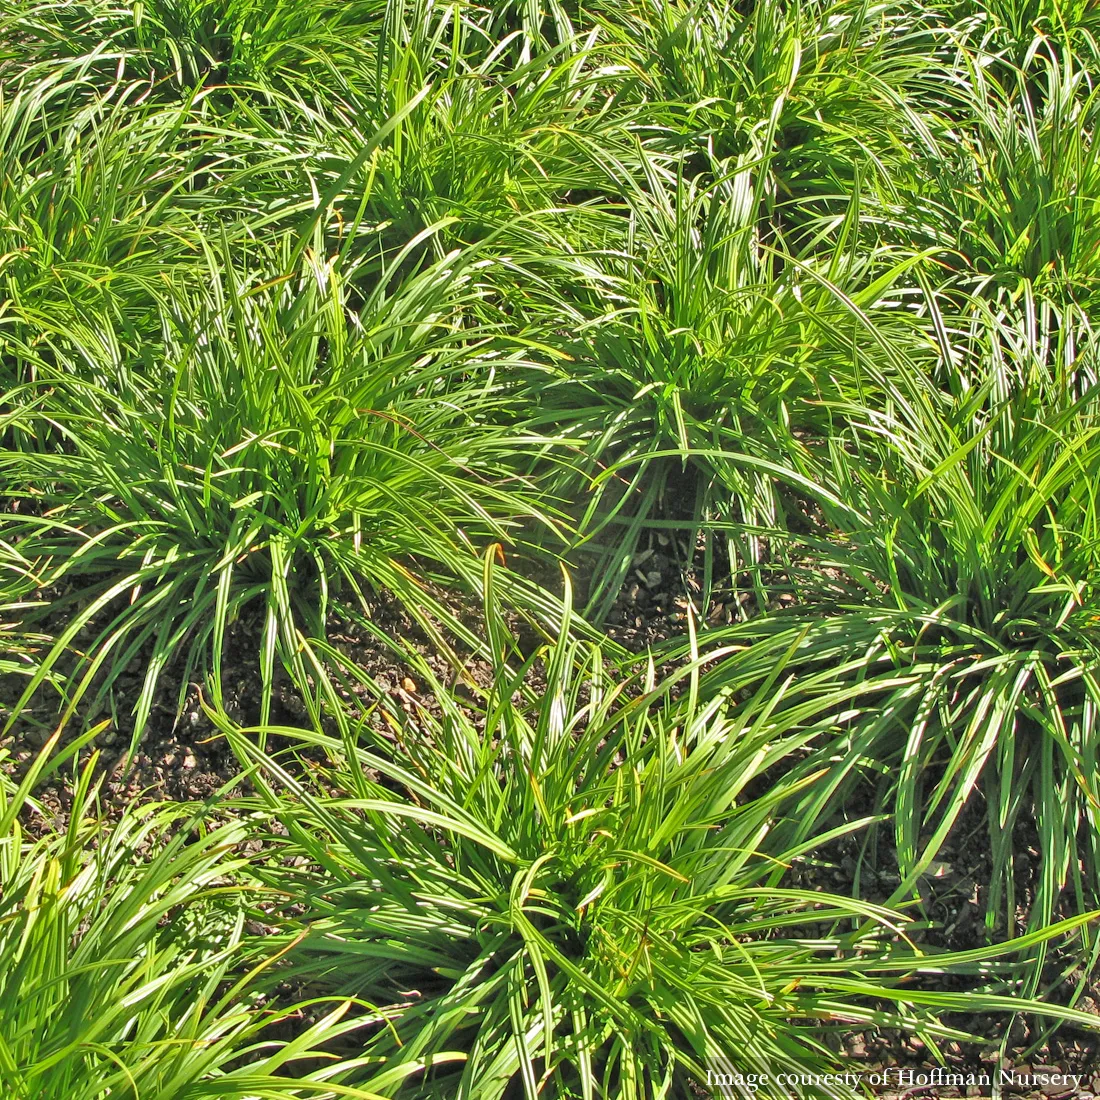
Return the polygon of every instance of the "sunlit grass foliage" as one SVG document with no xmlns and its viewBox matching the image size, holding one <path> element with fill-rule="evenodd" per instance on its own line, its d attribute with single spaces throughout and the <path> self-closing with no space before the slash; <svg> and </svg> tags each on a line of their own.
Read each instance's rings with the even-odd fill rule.
<svg viewBox="0 0 1100 1100">
<path fill-rule="evenodd" d="M 1002 995 L 1063 1020 L 1090 980 L 1100 865 L 1097 359 L 1100 19 L 1084 0 L 660 0 L 461 3 L 428 0 L 0 0 L 0 962 L 0 1079 L 13 1096 L 685 1097 L 716 1057 L 764 1075 L 836 1065 L 833 1033 L 853 1027 L 954 1036 L 952 1012 L 999 1011 Z M 121 805 L 100 751 L 116 745 L 121 770 L 192 734 L 222 739 L 232 802 Z M 913 914 L 946 850 L 973 864 L 979 918 L 969 953 Z M 837 846 L 863 855 L 831 878 Z"/>
</svg>

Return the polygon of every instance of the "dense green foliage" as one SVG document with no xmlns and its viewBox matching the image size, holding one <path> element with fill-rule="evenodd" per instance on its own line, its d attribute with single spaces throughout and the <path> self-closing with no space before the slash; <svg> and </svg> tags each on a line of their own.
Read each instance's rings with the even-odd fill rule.
<svg viewBox="0 0 1100 1100">
<path fill-rule="evenodd" d="M 836 1067 L 836 1036 L 853 1027 L 918 1033 L 933 1052 L 976 1012 L 1025 1011 L 1091 1028 L 1076 1004 L 1100 950 L 1100 388 L 1094 316 L 1100 302 L 1100 17 L 1085 0 L 648 0 L 473 4 L 420 0 L 0 0 L 0 1080 L 11 1097 L 452 1097 L 479 1100 L 691 1097 L 716 1062 L 767 1077 Z M 107 753 L 124 772 L 155 736 L 217 738 L 235 764 L 205 804 L 100 803 Z M 977 930 L 963 951 L 922 907 L 944 855 L 962 859 L 978 831 Z M 621 618 L 652 621 L 650 653 L 630 653 Z M 656 618 L 657 585 L 678 611 Z M 848 876 L 822 877 L 844 849 Z"/>
</svg>

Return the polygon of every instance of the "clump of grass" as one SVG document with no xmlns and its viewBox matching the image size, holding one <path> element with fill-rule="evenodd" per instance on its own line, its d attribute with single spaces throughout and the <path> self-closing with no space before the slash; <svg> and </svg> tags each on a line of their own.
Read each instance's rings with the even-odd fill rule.
<svg viewBox="0 0 1100 1100">
<path fill-rule="evenodd" d="M 151 804 L 129 808 L 108 824 L 96 805 L 95 758 L 75 773 L 67 823 L 55 832 L 43 825 L 45 815 L 28 796 L 33 783 L 52 772 L 88 738 L 80 739 L 59 756 L 51 756 L 56 736 L 32 765 L 19 789 L 0 784 L 0 1083 L 12 1098 L 64 1096 L 87 1100 L 103 1096 L 217 1097 L 332 1098 L 367 1094 L 325 1084 L 325 1074 L 307 1063 L 323 1056 L 324 1046 L 359 1027 L 346 1002 L 318 1000 L 285 1007 L 265 998 L 264 972 L 278 961 L 263 938 L 246 931 L 245 911 L 262 897 L 240 847 L 248 832 L 242 822 L 215 825 L 209 808 Z M 281 1025 L 309 1010 L 320 1018 L 292 1043 L 272 1041 Z"/>
<path fill-rule="evenodd" d="M 880 331 L 903 346 L 915 344 L 910 323 L 892 300 L 891 287 L 921 258 L 883 250 L 862 251 L 854 247 L 857 217 L 844 218 L 829 251 L 799 257 L 767 234 L 760 212 L 762 179 L 751 156 L 742 165 L 706 183 L 648 161 L 645 181 L 620 181 L 631 192 L 622 212 L 622 237 L 606 248 L 579 253 L 566 238 L 543 237 L 543 253 L 535 253 L 536 229 L 524 255 L 514 301 L 543 329 L 538 346 L 555 354 L 544 368 L 528 376 L 531 399 L 574 449 L 574 480 L 560 492 L 588 502 L 579 526 L 585 539 L 602 547 L 589 607 L 598 616 L 615 597 L 646 526 L 666 509 L 691 532 L 713 520 L 736 521 L 746 530 L 783 524 L 783 506 L 773 478 L 710 460 L 709 453 L 735 447 L 766 458 L 828 431 L 829 419 L 822 402 L 834 401 L 860 383 L 865 359 L 875 359 L 876 345 L 860 339 L 863 312 L 874 312 Z M 745 557 L 757 565 L 762 552 L 750 535 Z"/>
<path fill-rule="evenodd" d="M 1076 909 L 1093 904 L 1098 863 L 1096 804 L 1100 650 L 1096 643 L 1099 522 L 1093 485 L 1100 474 L 1100 440 L 1095 387 L 1080 395 L 1019 369 L 1006 373 L 1002 348 L 997 356 L 958 398 L 951 398 L 920 370 L 899 370 L 882 406 L 849 406 L 843 411 L 850 428 L 833 436 L 819 463 L 795 461 L 786 468 L 792 484 L 815 499 L 824 520 L 820 538 L 797 538 L 789 556 L 798 604 L 759 628 L 764 632 L 806 626 L 803 654 L 808 666 L 836 670 L 836 679 L 882 684 L 873 707 L 850 719 L 846 736 L 826 750 L 836 770 L 876 761 L 893 821 L 899 862 L 909 888 L 931 863 L 965 807 L 979 792 L 987 807 L 993 859 L 986 922 L 1014 924 L 1013 847 L 1016 825 L 1033 820 L 1042 852 L 1041 873 L 1029 914 L 1033 928 L 1050 921 L 1066 888 Z"/>
<path fill-rule="evenodd" d="M 87 0 L 63 4 L 9 0 L 0 13 L 3 42 L 12 44 L 0 52 L 0 64 L 16 62 L 24 66 L 78 61 L 105 86 L 113 79 L 141 81 L 159 97 L 188 96 L 198 88 L 229 83 L 307 95 L 323 87 L 324 77 L 367 54 L 381 29 L 385 6 L 367 2 L 339 5 L 312 0 L 303 4 L 286 0 Z"/>
<path fill-rule="evenodd" d="M 636 1097 L 680 1094 L 705 1081 L 708 1063 L 763 1077 L 763 1095 L 789 1095 L 776 1074 L 822 1071 L 835 1063 L 824 1035 L 857 1022 L 902 1026 L 930 1038 L 957 1034 L 936 1015 L 965 1005 L 1018 1010 L 1024 1002 L 992 996 L 924 992 L 912 984 L 927 964 L 918 951 L 889 943 L 905 919 L 875 905 L 782 885 L 783 871 L 816 841 L 812 822 L 785 818 L 814 775 L 796 767 L 763 794 L 761 779 L 818 734 L 816 702 L 768 675 L 742 706 L 696 703 L 697 662 L 671 680 L 620 681 L 608 676 L 599 650 L 569 640 L 567 620 L 552 647 L 511 664 L 516 649 L 495 608 L 490 566 L 486 626 L 495 655 L 493 684 L 474 713 L 421 668 L 439 708 L 387 709 L 382 733 L 341 720 L 342 736 L 281 728 L 266 730 L 334 763 L 315 767 L 318 788 L 255 747 L 254 737 L 211 710 L 211 715 L 263 787 L 259 808 L 288 835 L 270 837 L 280 868 L 261 871 L 306 904 L 288 915 L 292 972 L 312 986 L 379 1004 L 379 1029 L 364 1052 L 402 1082 L 395 1095 Z M 933 960 L 995 982 L 994 951 Z M 371 1086 L 367 1069 L 348 1078 Z"/>
<path fill-rule="evenodd" d="M 225 255 L 212 254 L 211 281 L 202 293 L 178 294 L 166 305 L 161 338 L 130 356 L 87 346 L 82 360 L 68 353 L 72 333 L 58 332 L 51 363 L 40 362 L 35 381 L 7 396 L 22 407 L 24 424 L 50 426 L 59 441 L 54 447 L 13 450 L 2 458 L 3 492 L 25 506 L 3 524 L 18 553 L 37 562 L 42 585 L 66 585 L 70 596 L 51 603 L 51 614 L 65 616 L 56 643 L 23 694 L 22 703 L 83 630 L 93 638 L 71 678 L 70 711 L 92 685 L 101 700 L 124 670 L 141 661 L 143 685 L 134 705 L 133 742 L 142 735 L 162 671 L 176 661 L 183 685 L 209 668 L 218 692 L 227 627 L 254 604 L 262 617 L 262 641 L 254 658 L 263 687 L 263 715 L 268 715 L 277 658 L 304 684 L 298 637 L 324 637 L 329 606 L 343 600 L 369 614 L 371 594 L 386 589 L 444 646 L 438 623 L 445 621 L 472 645 L 477 640 L 431 595 L 428 579 L 464 583 L 481 576 L 473 550 L 479 538 L 505 536 L 521 517 L 554 525 L 523 480 L 509 472 L 511 453 L 524 445 L 522 430 L 508 426 L 492 329 L 477 323 L 478 278 L 475 257 L 452 256 L 397 284 L 382 278 L 358 311 L 349 307 L 347 285 L 338 265 L 314 263 L 265 285 Z"/>
<path fill-rule="evenodd" d="M 922 203 L 912 204 L 902 216 L 923 222 L 953 254 L 945 258 L 957 287 L 997 303 L 1049 304 L 1060 326 L 1087 326 L 1095 309 L 1097 288 L 1093 259 L 1100 239 L 1097 196 L 1100 191 L 1100 163 L 1093 138 L 1100 101 L 1089 62 L 1067 45 L 1036 37 L 1031 41 L 1027 59 L 1017 66 L 1000 62 L 1001 73 L 991 72 L 993 58 L 980 48 L 960 48 L 956 64 L 940 78 L 943 86 L 941 140 L 932 146 L 924 165 L 931 178 L 921 188 Z"/>
</svg>

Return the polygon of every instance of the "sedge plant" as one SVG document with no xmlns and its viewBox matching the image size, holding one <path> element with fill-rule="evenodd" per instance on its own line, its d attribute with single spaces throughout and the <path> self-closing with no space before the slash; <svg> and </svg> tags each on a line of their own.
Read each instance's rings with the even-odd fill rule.
<svg viewBox="0 0 1100 1100">
<path fill-rule="evenodd" d="M 743 645 L 750 635 L 805 629 L 800 667 L 882 687 L 874 707 L 853 710 L 844 737 L 823 751 L 837 775 L 875 762 L 891 815 L 904 894 L 924 873 L 972 799 L 985 800 L 992 856 L 991 879 L 985 886 L 987 928 L 1015 929 L 1014 844 L 1018 826 L 1032 825 L 1042 854 L 1029 917 L 1031 928 L 1050 922 L 1067 894 L 1078 911 L 1097 895 L 1098 835 L 1096 770 L 1100 692 L 1096 586 L 1100 525 L 1094 488 L 1100 473 L 1100 433 L 1095 386 L 1081 395 L 1019 365 L 1006 374 L 1002 347 L 956 398 L 921 371 L 903 366 L 880 382 L 888 399 L 879 407 L 849 405 L 842 410 L 847 429 L 836 430 L 819 453 L 800 450 L 788 465 L 769 465 L 770 474 L 793 485 L 821 510 L 817 534 L 796 538 L 787 558 L 794 606 L 740 632 Z M 761 467 L 752 457 L 724 456 L 727 461 Z"/>
<path fill-rule="evenodd" d="M 858 204 L 841 220 L 828 251 L 800 259 L 775 240 L 766 241 L 759 214 L 765 180 L 753 155 L 708 184 L 685 176 L 683 166 L 668 168 L 641 152 L 643 179 L 618 178 L 631 197 L 620 217 L 622 235 L 602 248 L 579 253 L 564 234 L 532 232 L 511 300 L 542 330 L 539 346 L 554 352 L 544 367 L 528 374 L 528 398 L 544 420 L 555 425 L 575 452 L 570 485 L 560 490 L 586 504 L 579 523 L 584 542 L 598 550 L 588 608 L 597 617 L 615 597 L 648 524 L 655 520 L 693 533 L 715 520 L 738 520 L 744 528 L 783 525 L 783 505 L 771 478 L 708 461 L 709 450 L 732 448 L 763 456 L 781 454 L 794 440 L 828 430 L 819 404 L 850 391 L 864 358 L 876 354 L 874 345 L 860 339 L 862 310 L 874 313 L 880 330 L 921 356 L 910 317 L 896 309 L 891 290 L 920 256 L 858 248 Z M 731 555 L 757 565 L 764 551 L 751 534 Z"/>
<path fill-rule="evenodd" d="M 500 356 L 492 327 L 478 322 L 479 277 L 476 257 L 455 255 L 400 283 L 381 278 L 360 310 L 350 309 L 346 279 L 338 264 L 307 260 L 297 272 L 268 281 L 222 252 L 210 252 L 210 282 L 203 292 L 179 293 L 165 308 L 160 339 L 118 357 L 93 346 L 71 355 L 72 332 L 45 333 L 53 355 L 42 358 L 34 380 L 7 395 L 30 437 L 49 427 L 60 441 L 52 447 L 14 448 L 1 458 L 3 492 L 23 506 L 3 521 L 4 536 L 26 559 L 36 561 L 42 585 L 65 586 L 48 610 L 63 625 L 15 709 L 27 702 L 50 668 L 68 661 L 68 713 L 93 686 L 96 704 L 104 702 L 122 671 L 140 662 L 142 686 L 133 706 L 132 742 L 142 735 L 163 670 L 174 662 L 183 690 L 208 667 L 219 686 L 228 627 L 255 608 L 256 642 L 250 660 L 262 683 L 261 711 L 268 716 L 277 660 L 305 685 L 297 636 L 324 636 L 329 608 L 340 600 L 369 615 L 371 599 L 383 589 L 395 596 L 445 651 L 444 622 L 455 639 L 477 646 L 477 638 L 432 594 L 432 584 L 478 582 L 476 539 L 506 535 L 520 517 L 554 523 L 510 465 L 525 436 L 503 413 L 508 400 L 496 375 Z M 549 600 L 531 589 L 534 606 Z"/>
<path fill-rule="evenodd" d="M 290 972 L 313 987 L 379 1005 L 379 1026 L 364 1048 L 364 1068 L 346 1078 L 370 1086 L 373 1065 L 393 1078 L 404 1066 L 428 1066 L 404 1076 L 394 1097 L 671 1097 L 706 1081 L 708 1067 L 755 1075 L 764 1096 L 819 1095 L 810 1075 L 834 1064 L 824 1035 L 855 1022 L 911 1028 L 929 1040 L 956 1034 L 935 1013 L 979 1003 L 993 1011 L 1026 1003 L 977 992 L 965 997 L 923 989 L 917 979 L 925 964 L 970 969 L 978 986 L 996 979 L 990 951 L 927 960 L 905 943 L 899 915 L 871 904 L 781 884 L 786 866 L 811 846 L 812 823 L 786 819 L 785 808 L 814 779 L 791 759 L 819 730 L 817 701 L 800 697 L 777 667 L 738 708 L 696 702 L 697 662 L 670 680 L 657 681 L 652 664 L 637 682 L 609 677 L 599 648 L 572 641 L 567 617 L 555 642 L 523 660 L 494 603 L 491 557 L 487 566 L 487 628 L 494 654 L 492 682 L 476 710 L 462 704 L 420 666 L 436 703 L 406 713 L 377 695 L 356 724 L 332 697 L 333 733 L 272 728 L 304 754 L 316 783 L 289 760 L 262 753 L 253 735 L 209 709 L 262 792 L 248 807 L 270 816 L 279 868 L 267 872 L 297 899 L 286 917 Z M 369 674 L 345 664 L 347 682 L 371 691 Z M 1050 1009 L 1057 1016 L 1085 1019 L 1073 1011 Z"/>
<path fill-rule="evenodd" d="M 96 1100 L 107 1095 L 134 1100 L 147 1095 L 172 1100 L 259 1100 L 370 1098 L 373 1094 L 326 1081 L 325 1046 L 361 1026 L 348 1001 L 301 1000 L 290 1006 L 277 1004 L 261 978 L 279 959 L 262 937 L 248 931 L 244 912 L 261 897 L 241 848 L 248 832 L 243 822 L 218 824 L 213 808 L 150 804 L 128 807 L 109 825 L 97 804 L 96 756 L 74 771 L 67 823 L 55 829 L 30 796 L 31 786 L 59 768 L 88 737 L 58 752 L 56 735 L 34 761 L 18 789 L 5 782 L 0 791 L 0 1082 L 11 1100 Z M 281 1027 L 311 1011 L 319 1018 L 290 1041 L 279 1037 Z"/>
</svg>

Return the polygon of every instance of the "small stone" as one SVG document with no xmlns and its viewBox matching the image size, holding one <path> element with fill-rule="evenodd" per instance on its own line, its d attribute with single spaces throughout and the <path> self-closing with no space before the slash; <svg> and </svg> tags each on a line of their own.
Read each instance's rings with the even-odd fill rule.
<svg viewBox="0 0 1100 1100">
<path fill-rule="evenodd" d="M 654 570 L 649 572 L 645 575 L 644 582 L 647 588 L 652 589 L 659 585 L 663 578 L 662 572 L 658 570 Z"/>
<path fill-rule="evenodd" d="M 951 864 L 943 861 L 931 860 L 921 876 L 924 879 L 930 879 L 934 880 L 943 879 L 949 876 L 953 869 Z"/>
<path fill-rule="evenodd" d="M 196 759 L 192 753 L 189 751 L 185 753 L 183 760 L 183 767 L 186 769 L 190 769 L 196 767 Z"/>
<path fill-rule="evenodd" d="M 412 679 L 406 676 L 402 679 L 401 684 L 402 689 L 408 693 L 413 693 L 417 691 L 417 685 Z"/>
</svg>

